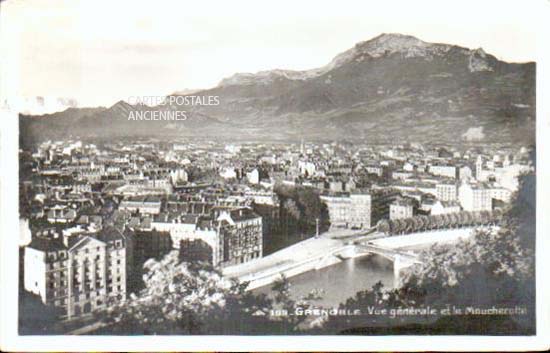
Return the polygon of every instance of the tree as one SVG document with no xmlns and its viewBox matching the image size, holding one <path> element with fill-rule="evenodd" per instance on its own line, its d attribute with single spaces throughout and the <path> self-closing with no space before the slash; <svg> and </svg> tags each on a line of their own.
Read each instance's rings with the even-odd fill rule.
<svg viewBox="0 0 550 353">
<path fill-rule="evenodd" d="M 429 229 L 430 225 L 429 217 L 424 215 L 423 215 L 419 217 L 419 219 L 421 223 L 421 230 L 424 231 L 428 229 Z"/>
<path fill-rule="evenodd" d="M 414 225 L 414 232 L 419 232 L 423 230 L 423 221 L 421 217 L 413 217 Z"/>
<path fill-rule="evenodd" d="M 491 222 L 496 225 L 502 222 L 504 218 L 504 212 L 502 209 L 498 209 L 493 210 L 491 214 Z"/>
<path fill-rule="evenodd" d="M 407 218 L 403 219 L 403 221 L 405 224 L 405 233 L 408 234 L 412 233 L 414 229 L 414 222 L 412 218 Z"/>
<path fill-rule="evenodd" d="M 450 213 L 448 214 L 449 220 L 449 227 L 452 228 L 457 227 L 459 224 L 459 218 L 457 213 Z"/>
<path fill-rule="evenodd" d="M 392 220 L 393 225 L 392 229 L 394 234 L 402 234 L 405 230 L 405 226 L 404 222 L 400 219 L 396 219 Z"/>
<path fill-rule="evenodd" d="M 392 235 L 396 234 L 396 225 L 394 221 L 395 220 L 389 220 L 390 232 L 389 234 Z"/>
<path fill-rule="evenodd" d="M 435 216 L 426 216 L 427 222 L 427 227 L 430 231 L 431 230 L 435 229 L 437 225 L 436 222 Z"/>
<path fill-rule="evenodd" d="M 480 212 L 474 212 L 472 213 L 474 221 L 474 225 L 479 225 L 483 224 L 483 221 Z"/>
<path fill-rule="evenodd" d="M 132 294 L 129 299 L 122 301 L 118 298 L 112 298 L 113 305 L 105 314 L 104 322 L 109 325 L 105 332 L 113 334 L 222 334 L 282 332 L 295 331 L 299 322 L 295 318 L 272 320 L 266 314 L 275 306 L 288 306 L 292 304 L 286 284 L 280 285 L 279 294 L 274 301 L 263 295 L 256 296 L 246 291 L 247 283 L 242 283 L 224 278 L 218 271 L 204 265 L 181 262 L 177 251 L 173 251 L 159 261 L 150 258 L 144 265 L 146 272 L 144 276 L 145 288 L 136 295 Z"/>
<path fill-rule="evenodd" d="M 435 215 L 433 219 L 434 219 L 435 229 L 441 229 L 443 228 L 445 224 L 445 220 L 444 215 Z"/>
<path fill-rule="evenodd" d="M 300 218 L 300 211 L 296 203 L 293 199 L 288 199 L 284 201 L 283 206 L 286 213 L 293 218 L 297 220 Z"/>
<path fill-rule="evenodd" d="M 325 204 L 321 201 L 318 190 L 312 188 L 302 187 L 293 187 L 279 184 L 273 189 L 281 200 L 284 212 L 288 207 L 289 214 L 295 221 L 296 229 L 292 230 L 302 234 L 307 232 L 312 234 L 315 232 L 318 218 L 320 221 L 321 231 L 328 229 L 329 223 L 328 211 Z"/>
<path fill-rule="evenodd" d="M 468 226 L 472 225 L 473 221 L 473 217 L 471 212 L 469 211 L 463 211 L 462 214 L 464 225 Z"/>
<path fill-rule="evenodd" d="M 385 234 L 389 234 L 390 232 L 390 224 L 389 220 L 385 219 L 381 219 L 377 224 L 376 229 L 377 227 L 377 231 Z"/>
<path fill-rule="evenodd" d="M 292 315 L 296 309 L 301 309 L 305 310 L 311 306 L 308 302 L 303 300 L 295 301 L 291 296 L 291 284 L 285 275 L 282 273 L 280 278 L 274 281 L 271 288 L 274 293 L 274 302 L 275 300 L 274 308 L 284 310 L 291 315 L 283 317 L 286 321 L 286 325 L 293 327 L 293 331 L 297 329 L 299 325 L 307 319 L 307 317 L 303 315 Z"/>
</svg>

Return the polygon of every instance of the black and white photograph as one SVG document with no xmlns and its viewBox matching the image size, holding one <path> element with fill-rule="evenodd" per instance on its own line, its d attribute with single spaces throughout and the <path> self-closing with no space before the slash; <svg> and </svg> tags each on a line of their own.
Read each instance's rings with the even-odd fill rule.
<svg viewBox="0 0 550 353">
<path fill-rule="evenodd" d="M 542 293 L 548 242 L 540 239 L 547 211 L 536 210 L 549 175 L 539 175 L 545 138 L 538 129 L 549 120 L 539 114 L 541 78 L 538 9 L 549 10 L 550 1 L 418 1 L 235 2 L 10 0 L 1 2 L 0 108 L 13 128 L 2 130 L 2 256 L 11 259 L 2 281 L 2 302 L 10 314 L 2 318 L 20 340 L 53 339 L 51 347 L 64 347 L 63 336 L 113 339 L 164 339 L 191 337 L 205 345 L 215 336 L 243 338 L 242 349 L 256 349 L 246 339 L 361 338 L 364 343 L 341 350 L 368 350 L 368 338 L 421 336 L 417 340 L 451 337 L 538 339 L 548 329 L 547 292 Z"/>
</svg>

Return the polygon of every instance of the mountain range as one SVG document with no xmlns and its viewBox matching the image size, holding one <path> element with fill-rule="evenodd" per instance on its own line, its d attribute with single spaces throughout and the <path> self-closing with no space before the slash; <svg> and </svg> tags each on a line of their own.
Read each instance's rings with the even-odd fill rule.
<svg viewBox="0 0 550 353">
<path fill-rule="evenodd" d="M 224 79 L 215 87 L 207 90 L 178 92 L 173 95 L 187 96 L 219 96 L 219 105 L 161 105 L 153 107 L 134 105 L 121 101 L 108 108 L 71 108 L 62 112 L 40 116 L 20 115 L 21 143 L 68 136 L 109 138 L 123 136 L 205 136 L 241 139 L 357 139 L 380 142 L 411 141 L 455 142 L 472 140 L 535 143 L 535 63 L 506 63 L 479 49 L 473 50 L 454 45 L 425 42 L 412 36 L 397 34 L 383 34 L 370 40 L 358 43 L 352 48 L 338 55 L 326 66 L 306 71 L 274 70 L 255 73 L 239 73 Z M 188 119 L 184 121 L 128 121 L 129 112 L 185 110 Z"/>
</svg>

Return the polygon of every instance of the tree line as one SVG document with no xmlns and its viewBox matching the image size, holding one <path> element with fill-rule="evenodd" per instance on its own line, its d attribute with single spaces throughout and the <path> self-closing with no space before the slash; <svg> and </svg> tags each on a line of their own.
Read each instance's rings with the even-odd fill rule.
<svg viewBox="0 0 550 353">
<path fill-rule="evenodd" d="M 487 210 L 474 212 L 470 211 L 466 211 L 436 215 L 424 215 L 407 218 L 390 220 L 386 219 L 380 220 L 376 226 L 377 231 L 383 233 L 390 235 L 400 235 L 427 231 L 436 230 L 461 228 L 493 224 L 497 224 L 502 221 L 504 213 L 501 209 L 496 209 L 492 211 Z"/>
</svg>

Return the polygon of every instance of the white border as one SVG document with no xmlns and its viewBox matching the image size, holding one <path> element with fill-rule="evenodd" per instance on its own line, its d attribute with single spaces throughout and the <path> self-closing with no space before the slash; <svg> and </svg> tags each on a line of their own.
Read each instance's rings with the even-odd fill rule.
<svg viewBox="0 0 550 353">
<path fill-rule="evenodd" d="M 533 20 L 540 24 L 537 39 L 537 232 L 537 335 L 529 337 L 473 336 L 315 336 L 130 336 L 123 337 L 103 336 L 84 337 L 80 336 L 17 336 L 18 274 L 14 269 L 18 268 L 18 167 L 18 114 L 12 111 L 0 110 L 1 125 L 0 136 L 0 169 L 1 173 L 0 192 L 0 264 L 0 310 L 2 314 L 0 324 L 0 347 L 2 351 L 78 351 L 84 349 L 98 351 L 176 351 L 180 350 L 191 351 L 215 350 L 220 351 L 327 351 L 331 350 L 344 351 L 388 350 L 409 351 L 432 350 L 457 351 L 474 350 L 547 350 L 550 346 L 550 295 L 548 278 L 550 241 L 550 199 L 550 159 L 547 140 L 550 135 L 550 62 L 549 28 L 544 22 L 550 18 L 550 0 L 523 1 L 533 6 Z M 17 87 L 17 81 L 13 73 L 16 69 L 17 59 L 3 45 L 0 57 L 2 87 Z M 7 42 L 7 33 L 0 20 L 0 45 Z M 495 1 L 495 12 L 486 16 L 498 16 L 498 1 Z M 9 93 L 0 92 L 1 98 L 18 90 Z"/>
</svg>

